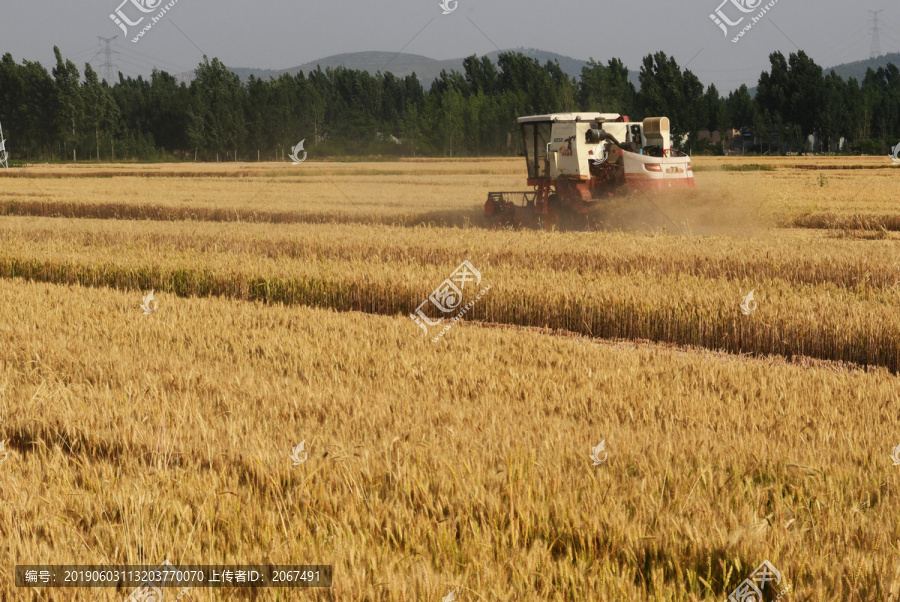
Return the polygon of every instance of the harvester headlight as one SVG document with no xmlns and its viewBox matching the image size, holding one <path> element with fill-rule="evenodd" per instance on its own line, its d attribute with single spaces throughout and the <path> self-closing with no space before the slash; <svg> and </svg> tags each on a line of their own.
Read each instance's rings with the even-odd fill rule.
<svg viewBox="0 0 900 602">
<path fill-rule="evenodd" d="M 657 172 L 662 172 L 662 168 L 661 164 L 645 164 L 645 167 L 644 165 L 646 171 Z"/>
</svg>

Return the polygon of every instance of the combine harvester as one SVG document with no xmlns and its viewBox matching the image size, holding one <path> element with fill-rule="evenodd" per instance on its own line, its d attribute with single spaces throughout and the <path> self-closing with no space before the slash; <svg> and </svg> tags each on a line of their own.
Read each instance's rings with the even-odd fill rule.
<svg viewBox="0 0 900 602">
<path fill-rule="evenodd" d="M 547 229 L 557 226 L 560 212 L 586 216 L 591 206 L 601 199 L 608 199 L 616 190 L 626 186 L 647 190 L 667 190 L 678 187 L 692 187 L 694 183 L 690 157 L 672 147 L 668 117 L 649 118 L 639 123 L 632 123 L 626 115 L 595 113 L 561 113 L 535 116 L 521 117 L 517 120 L 523 133 L 529 185 L 534 191 L 516 192 L 490 192 L 484 207 L 485 215 L 495 227 L 542 225 Z"/>
</svg>

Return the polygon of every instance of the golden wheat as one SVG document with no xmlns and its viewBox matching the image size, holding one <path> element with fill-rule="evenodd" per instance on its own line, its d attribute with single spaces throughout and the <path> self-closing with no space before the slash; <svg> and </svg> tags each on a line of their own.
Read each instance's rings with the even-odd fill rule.
<svg viewBox="0 0 900 602">
<path fill-rule="evenodd" d="M 316 591 L 190 590 L 188 599 L 436 600 L 456 588 L 460 600 L 722 600 L 765 558 L 780 569 L 797 599 L 882 600 L 896 591 L 898 469 L 887 456 L 900 441 L 897 375 L 900 359 L 896 244 L 891 233 L 859 231 L 868 221 L 818 222 L 823 215 L 894 217 L 892 175 L 872 158 L 853 162 L 868 169 L 837 170 L 847 158 L 696 158 L 698 190 L 664 198 L 622 194 L 592 216 L 606 232 L 505 232 L 471 226 L 488 189 L 522 189 L 521 160 L 306 164 L 298 171 L 275 164 L 37 167 L 0 181 L 0 343 L 0 436 L 10 454 L 0 467 L 0 540 L 11 563 L 334 563 L 334 588 Z M 406 317 L 465 258 L 477 266 L 491 290 L 437 346 Z M 0 599 L 122 600 L 125 590 L 16 590 L 9 569 L 0 572 Z M 293 467 L 287 454 L 303 438 L 311 451 L 308 462 Z M 145 317 L 137 306 L 149 288 L 156 288 L 159 310 Z M 760 302 L 755 313 L 743 317 L 737 305 L 751 288 Z M 594 468 L 587 454 L 605 438 L 610 459 Z M 773 171 L 727 171 L 756 162 Z M 430 222 L 468 226 L 463 228 L 417 227 Z"/>
<path fill-rule="evenodd" d="M 806 356 L 900 369 L 900 319 L 895 310 L 897 292 L 893 283 L 881 282 L 886 288 L 868 287 L 864 273 L 856 265 L 839 287 L 827 280 L 813 284 L 783 280 L 777 273 L 777 258 L 771 265 L 775 275 L 757 271 L 751 282 L 749 272 L 711 277 L 634 262 L 631 269 L 607 272 L 561 265 L 552 271 L 526 261 L 496 262 L 489 252 L 461 249 L 455 258 L 445 250 L 443 262 L 425 266 L 414 250 L 404 259 L 384 257 L 378 251 L 335 253 L 343 241 L 322 236 L 318 243 L 329 252 L 285 255 L 252 252 L 232 252 L 227 245 L 211 244 L 210 238 L 196 246 L 206 236 L 226 233 L 217 224 L 169 225 L 134 223 L 114 231 L 99 225 L 90 233 L 77 234 L 81 224 L 62 223 L 35 233 L 23 222 L 21 239 L 11 228 L 4 235 L 13 248 L 0 257 L 0 276 L 138 290 L 156 289 L 181 295 L 213 295 L 389 314 L 409 314 L 465 257 L 477 265 L 495 291 L 469 313 L 470 319 L 527 326 L 547 327 L 600 337 L 639 338 L 741 352 Z M 546 234 L 506 233 L 539 255 L 541 247 L 531 243 L 555 244 Z M 742 316 L 738 309 L 742 296 L 755 289 L 763 308 L 751 317 Z M 159 228 L 181 234 L 178 246 L 168 247 L 163 240 L 145 244 Z M 482 231 L 461 240 L 472 243 L 491 234 Z M 373 227 L 357 227 L 357 236 L 371 236 Z M 591 243 L 603 246 L 607 235 L 595 234 Z M 392 241 L 392 229 L 383 230 L 384 240 Z"/>
<path fill-rule="evenodd" d="M 1 490 L 16 493 L 1 504 L 5 541 L 13 563 L 155 563 L 165 557 L 174 562 L 317 562 L 335 564 L 334 590 L 307 592 L 303 599 L 344 600 L 436 599 L 455 587 L 472 599 L 523 600 L 646 599 L 721 599 L 765 557 L 777 565 L 799 595 L 821 592 L 828 599 L 847 599 L 852 591 L 866 599 L 888 586 L 881 568 L 894 552 L 874 545 L 882 532 L 895 541 L 898 474 L 887 457 L 899 427 L 896 379 L 884 372 L 850 372 L 640 346 L 590 344 L 582 339 L 461 325 L 440 349 L 407 331 L 407 320 L 159 295 L 158 312 L 144 317 L 134 306 L 133 293 L 0 281 L 0 332 L 5 350 L 0 379 L 9 458 L 0 471 Z M 45 590 L 53 600 L 122 599 L 108 590 Z M 829 558 L 865 559 L 852 583 L 844 581 Z M 287 454 L 303 438 L 311 450 L 308 462 L 293 468 Z M 609 462 L 592 468 L 587 451 L 606 438 Z M 219 599 L 215 590 L 194 590 L 191 599 Z M 295 599 L 289 592 L 269 590 L 269 599 Z M 5 576 L 4 597 L 17 597 Z"/>
</svg>

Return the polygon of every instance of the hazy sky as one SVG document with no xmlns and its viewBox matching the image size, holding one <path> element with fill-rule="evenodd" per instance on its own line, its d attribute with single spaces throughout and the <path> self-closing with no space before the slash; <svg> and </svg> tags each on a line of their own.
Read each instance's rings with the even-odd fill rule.
<svg viewBox="0 0 900 602">
<path fill-rule="evenodd" d="M 725 92 L 745 82 L 754 85 L 771 51 L 792 52 L 799 46 L 825 67 L 870 57 L 870 10 L 884 9 L 879 16 L 882 52 L 900 52 L 900 5 L 882 0 L 781 0 L 735 44 L 729 41 L 756 11 L 747 15 L 740 26 L 730 28 L 728 39 L 709 17 L 723 0 L 621 0 L 616 2 L 575 0 L 458 0 L 455 11 L 444 16 L 437 0 L 331 0 L 320 2 L 297 0 L 178 0 L 166 15 L 135 44 L 129 40 L 109 17 L 123 0 L 0 0 L 0 54 L 10 52 L 19 63 L 24 58 L 53 67 L 52 47 L 56 45 L 81 68 L 87 60 L 102 74 L 103 55 L 97 37 L 117 36 L 115 62 L 128 75 L 147 74 L 154 65 L 173 73 L 192 70 L 205 53 L 235 67 L 286 68 L 337 53 L 373 50 L 412 53 L 443 60 L 502 49 L 533 47 L 582 59 L 620 57 L 630 69 L 638 70 L 642 56 L 662 49 L 695 72 L 705 84 L 714 83 Z M 734 22 L 743 14 L 731 2 L 754 6 L 761 0 L 729 0 L 721 11 Z M 122 10 L 133 22 L 143 15 L 129 0 Z M 132 0 L 153 7 L 161 0 Z M 155 11 L 138 27 L 129 27 L 131 38 Z"/>
</svg>

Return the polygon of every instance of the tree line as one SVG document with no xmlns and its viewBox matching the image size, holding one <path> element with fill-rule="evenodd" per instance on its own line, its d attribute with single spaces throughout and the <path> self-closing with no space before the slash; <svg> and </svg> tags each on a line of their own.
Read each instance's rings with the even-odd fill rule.
<svg viewBox="0 0 900 602">
<path fill-rule="evenodd" d="M 426 90 L 414 74 L 400 78 L 389 72 L 374 74 L 340 67 L 243 82 L 217 59 L 203 58 L 190 84 L 155 69 L 149 79 L 120 76 L 112 85 L 100 79 L 89 63 L 82 72 L 55 47 L 56 64 L 50 72 L 37 62 L 16 63 L 9 53 L 0 60 L 0 117 L 14 161 L 63 160 L 268 160 L 284 158 L 302 138 L 308 152 L 322 156 L 348 155 L 463 156 L 515 154 L 521 147 L 515 118 L 525 115 L 573 111 L 616 112 L 637 120 L 650 116 L 669 116 L 676 145 L 691 152 L 722 152 L 722 148 L 699 137 L 702 130 L 739 130 L 747 152 L 807 151 L 809 135 L 816 135 L 816 152 L 883 153 L 900 138 L 900 73 L 894 64 L 867 72 L 861 82 L 827 73 L 803 52 L 770 54 L 770 69 L 760 74 L 755 97 L 745 85 L 725 96 L 661 51 L 643 58 L 637 87 L 630 82 L 623 61 L 613 58 L 605 64 L 591 60 L 576 79 L 565 74 L 556 61 L 544 63 L 516 52 L 500 53 L 496 64 L 486 57 L 466 57 L 462 71 L 442 72 Z"/>
</svg>

